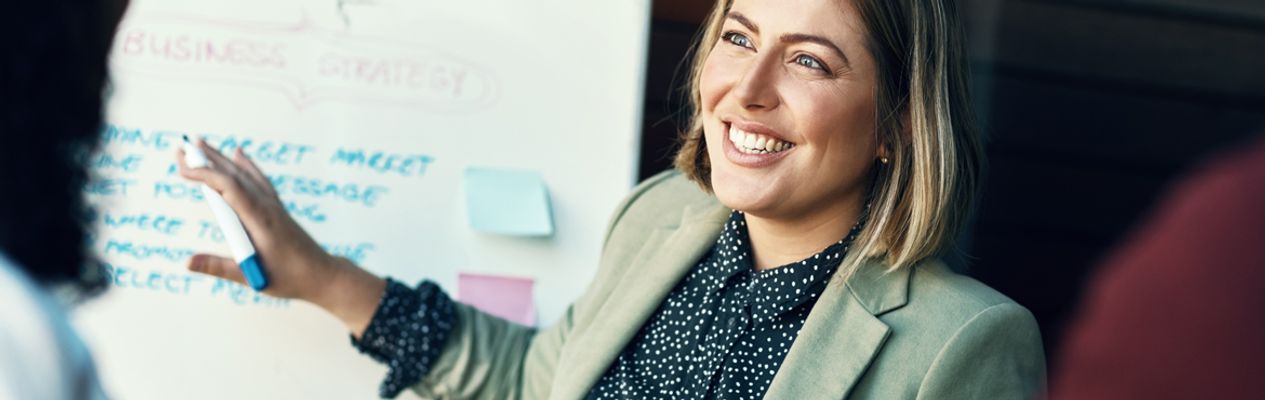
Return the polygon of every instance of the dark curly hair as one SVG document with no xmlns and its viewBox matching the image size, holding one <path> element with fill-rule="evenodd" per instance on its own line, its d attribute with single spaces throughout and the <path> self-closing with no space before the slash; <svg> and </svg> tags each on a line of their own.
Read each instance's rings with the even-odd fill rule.
<svg viewBox="0 0 1265 400">
<path fill-rule="evenodd" d="M 107 56 L 118 21 L 126 4 L 126 0 L 39 0 L 7 4 L 0 32 L 7 41 L 0 52 L 0 141 L 0 226 L 0 251 L 38 283 L 47 287 L 67 285 L 85 297 L 97 293 L 106 286 L 105 277 L 89 249 L 90 208 L 84 202 L 83 189 L 89 178 L 88 159 L 97 149 L 102 116 L 103 88 L 107 80 Z"/>
</svg>

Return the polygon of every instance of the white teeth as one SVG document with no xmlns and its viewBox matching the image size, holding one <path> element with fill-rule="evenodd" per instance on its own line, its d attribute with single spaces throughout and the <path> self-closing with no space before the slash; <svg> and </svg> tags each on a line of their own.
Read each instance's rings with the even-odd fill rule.
<svg viewBox="0 0 1265 400">
<path fill-rule="evenodd" d="M 737 147 L 739 151 L 750 154 L 760 154 L 777 153 L 792 148 L 793 144 L 765 136 L 751 133 L 742 130 L 731 126 L 729 137 L 730 141 Z"/>
</svg>

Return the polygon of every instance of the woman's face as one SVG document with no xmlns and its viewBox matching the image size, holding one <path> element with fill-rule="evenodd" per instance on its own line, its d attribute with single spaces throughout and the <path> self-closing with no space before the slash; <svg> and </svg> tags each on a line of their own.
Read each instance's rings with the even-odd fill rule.
<svg viewBox="0 0 1265 400">
<path fill-rule="evenodd" d="M 711 180 L 714 191 L 724 205 L 759 217 L 775 219 L 800 219 L 860 201 L 868 173 L 878 154 L 875 135 L 876 65 L 865 46 L 863 23 L 850 2 L 837 0 L 735 0 L 723 23 L 721 34 L 704 64 L 700 82 L 703 125 L 711 167 Z"/>
</svg>

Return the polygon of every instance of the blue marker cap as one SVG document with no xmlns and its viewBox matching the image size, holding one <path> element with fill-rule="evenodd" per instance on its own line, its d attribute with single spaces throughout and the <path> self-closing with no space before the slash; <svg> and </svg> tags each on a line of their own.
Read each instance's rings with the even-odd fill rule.
<svg viewBox="0 0 1265 400">
<path fill-rule="evenodd" d="M 251 288 L 257 291 L 261 291 L 265 289 L 268 283 L 262 267 L 257 259 L 257 255 L 251 255 L 241 262 L 239 266 Z"/>
</svg>

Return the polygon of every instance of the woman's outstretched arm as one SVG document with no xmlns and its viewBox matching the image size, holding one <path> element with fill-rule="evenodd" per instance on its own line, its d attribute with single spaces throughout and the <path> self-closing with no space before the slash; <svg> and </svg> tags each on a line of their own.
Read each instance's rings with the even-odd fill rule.
<svg viewBox="0 0 1265 400">
<path fill-rule="evenodd" d="M 428 397 L 486 399 L 520 398 L 528 348 L 533 348 L 547 360 L 556 355 L 559 344 L 536 345 L 536 331 L 486 314 L 453 301 L 435 283 L 426 281 L 414 287 L 378 277 L 344 258 L 329 255 L 288 214 L 267 177 L 240 150 L 230 159 L 199 141 L 198 145 L 212 165 L 193 169 L 184 163 L 184 153 L 177 154 L 180 175 L 205 184 L 219 193 L 238 214 L 253 243 L 270 282 L 264 293 L 275 297 L 300 299 L 317 305 L 342 321 L 351 333 L 353 347 L 388 367 L 388 373 L 380 388 L 380 397 L 393 398 L 408 387 Z M 245 278 L 233 259 L 199 253 L 189 260 L 189 269 L 247 285 Z M 538 382 L 549 374 L 536 373 Z M 569 329 L 569 325 L 559 324 L 558 329 Z"/>
<path fill-rule="evenodd" d="M 369 324 L 386 287 L 385 280 L 357 266 L 347 259 L 330 255 L 313 240 L 288 213 L 267 177 L 238 149 L 231 160 L 199 140 L 197 145 L 211 162 L 207 167 L 191 168 L 185 163 L 183 149 L 178 154 L 179 173 L 182 177 L 205 184 L 222 195 L 226 202 L 237 212 L 253 243 L 271 283 L 262 293 L 275 297 L 300 299 L 319 306 L 343 322 L 354 337 L 360 338 Z M 233 259 L 215 255 L 197 254 L 189 260 L 188 269 L 233 281 L 245 285 L 246 280 Z"/>
</svg>

